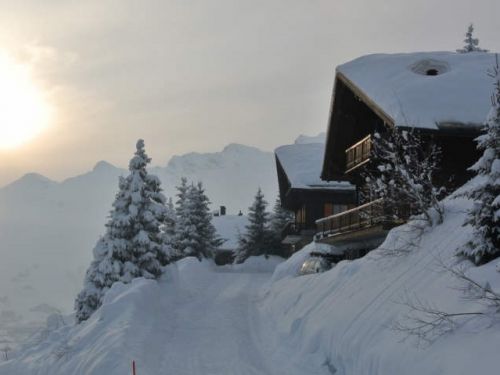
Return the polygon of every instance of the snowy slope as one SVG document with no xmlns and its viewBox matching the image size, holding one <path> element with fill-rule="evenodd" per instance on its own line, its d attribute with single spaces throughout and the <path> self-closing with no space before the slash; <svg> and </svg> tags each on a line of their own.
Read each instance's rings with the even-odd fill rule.
<svg viewBox="0 0 500 375">
<path fill-rule="evenodd" d="M 454 263 L 453 251 L 470 237 L 470 228 L 461 228 L 468 202 L 459 199 L 446 201 L 445 222 L 424 232 L 417 247 L 405 254 L 390 257 L 387 253 L 416 238 L 408 225 L 394 229 L 382 247 L 359 260 L 341 262 L 331 270 L 322 274 L 296 277 L 297 259 L 313 248 L 308 247 L 285 263 L 252 258 L 248 264 L 215 268 L 211 263 L 187 259 L 170 268 L 161 283 L 139 279 L 127 286 L 119 284 L 111 289 L 102 308 L 85 324 L 75 327 L 68 326 L 53 331 L 47 338 L 29 346 L 12 360 L 0 365 L 0 375 L 63 374 L 109 375 L 129 373 L 131 359 L 137 360 L 140 374 L 288 374 L 385 375 L 389 374 L 422 375 L 469 375 L 498 373 L 497 351 L 500 344 L 500 323 L 487 317 L 459 320 L 456 330 L 439 337 L 432 343 L 418 346 L 415 340 L 391 329 L 392 325 L 408 314 L 408 307 L 400 303 L 406 296 L 416 297 L 448 312 L 488 311 L 483 305 L 464 299 L 457 279 L 440 268 L 440 262 Z M 493 263 L 469 271 L 470 276 L 482 282 L 489 281 L 494 290 L 500 291 L 500 277 Z M 268 272 L 254 273 L 277 265 L 274 277 Z"/>
<path fill-rule="evenodd" d="M 412 238 L 406 226 L 394 229 L 381 248 L 358 260 L 341 262 L 332 270 L 323 274 L 298 277 L 282 277 L 287 273 L 291 275 L 296 272 L 296 259 L 304 255 L 299 253 L 277 268 L 274 282 L 261 306 L 261 315 L 268 317 L 264 340 L 272 359 L 279 362 L 293 352 L 298 360 L 313 353 L 318 354 L 336 374 L 378 375 L 395 374 L 435 375 L 450 374 L 457 375 L 498 374 L 497 350 L 500 345 L 500 326 L 497 319 L 472 317 L 458 320 L 458 329 L 440 337 L 431 343 L 418 342 L 415 337 L 390 329 L 398 322 L 409 327 L 413 324 L 404 317 L 413 312 L 404 302 L 419 299 L 446 312 L 491 312 L 478 302 L 465 300 L 463 293 L 455 288 L 462 286 L 460 281 L 442 268 L 441 261 L 449 265 L 457 261 L 453 255 L 456 248 L 464 244 L 471 234 L 470 228 L 462 228 L 467 203 L 460 200 L 446 201 L 446 218 L 444 223 L 424 233 L 418 247 L 412 249 L 409 254 L 387 256 L 387 250 L 399 249 Z M 469 275 L 482 282 L 489 281 L 495 291 L 500 292 L 500 277 L 494 263 L 470 270 Z M 311 247 L 302 249 L 302 253 L 312 251 Z"/>
</svg>

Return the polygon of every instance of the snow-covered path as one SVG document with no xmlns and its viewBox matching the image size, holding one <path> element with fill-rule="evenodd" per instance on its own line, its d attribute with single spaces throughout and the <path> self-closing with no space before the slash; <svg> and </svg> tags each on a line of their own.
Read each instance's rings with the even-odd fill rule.
<svg viewBox="0 0 500 375">
<path fill-rule="evenodd" d="M 208 284 L 202 283 L 197 290 L 183 290 L 179 295 L 179 303 L 176 307 L 174 321 L 168 323 L 172 328 L 162 349 L 163 357 L 157 374 L 222 374 L 263 374 L 274 374 L 267 367 L 253 335 L 255 330 L 253 318 L 256 314 L 256 301 L 259 288 L 269 278 L 269 274 L 227 273 L 216 272 L 212 274 Z M 164 333 L 159 332 L 159 340 L 164 340 Z M 160 315 L 158 325 L 162 324 Z"/>
<path fill-rule="evenodd" d="M 135 359 L 137 366 L 137 375 L 225 375 L 270 375 L 329 374 L 323 361 L 296 359 L 273 338 L 274 330 L 269 325 L 269 318 L 262 315 L 260 308 L 266 288 L 276 262 L 262 259 L 255 269 L 243 269 L 238 266 L 217 267 L 209 262 L 199 262 L 195 259 L 185 259 L 169 269 L 165 278 L 158 283 L 150 280 L 136 279 L 129 285 L 117 284 L 107 293 L 104 304 L 86 323 L 72 327 L 68 326 L 51 334 L 41 345 L 37 344 L 21 353 L 20 357 L 0 366 L 0 374 L 75 375 L 120 375 L 130 373 L 130 363 Z"/>
</svg>

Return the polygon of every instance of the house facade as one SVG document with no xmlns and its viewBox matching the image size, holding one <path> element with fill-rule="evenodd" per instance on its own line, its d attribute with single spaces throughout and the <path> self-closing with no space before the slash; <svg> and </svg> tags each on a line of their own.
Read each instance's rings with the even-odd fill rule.
<svg viewBox="0 0 500 375">
<path fill-rule="evenodd" d="M 289 252 L 292 253 L 311 241 L 316 232 L 316 220 L 354 207 L 357 200 L 355 187 L 347 181 L 324 181 L 319 178 L 321 171 L 321 163 L 324 153 L 324 143 L 305 143 L 281 146 L 275 150 L 275 155 L 278 177 L 280 198 L 282 207 L 294 213 L 294 220 L 287 224 L 282 233 L 282 239 Z"/>
<path fill-rule="evenodd" d="M 316 240 L 345 248 L 347 257 L 358 257 L 381 244 L 389 229 L 402 222 L 388 222 L 383 219 L 383 201 L 361 202 L 359 191 L 364 188 L 363 171 L 369 165 L 372 154 L 372 143 L 374 132 L 382 134 L 391 128 L 416 130 L 428 144 L 434 143 L 441 148 L 440 168 L 436 175 L 438 184 L 453 188 L 462 185 L 470 176 L 467 170 L 479 157 L 474 140 L 480 132 L 490 106 L 491 81 L 487 74 L 495 60 L 494 54 L 484 53 L 461 54 L 446 52 L 429 53 L 391 54 L 369 55 L 356 59 L 337 68 L 331 104 L 326 144 L 321 173 L 322 181 L 348 180 L 355 186 L 357 190 L 355 207 L 338 214 L 327 215 L 316 221 L 317 229 Z"/>
</svg>

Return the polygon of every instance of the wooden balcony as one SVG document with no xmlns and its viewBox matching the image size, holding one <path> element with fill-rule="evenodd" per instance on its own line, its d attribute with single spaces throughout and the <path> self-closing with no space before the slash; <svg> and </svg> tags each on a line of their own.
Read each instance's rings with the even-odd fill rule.
<svg viewBox="0 0 500 375">
<path fill-rule="evenodd" d="M 371 153 L 372 147 L 372 138 L 370 134 L 364 138 L 350 147 L 346 151 L 346 174 L 369 161 Z"/>
<path fill-rule="evenodd" d="M 372 235 L 376 235 L 380 232 L 385 231 L 393 227 L 404 223 L 410 215 L 410 211 L 408 207 L 389 207 L 385 204 L 383 199 L 379 199 L 343 212 L 320 219 L 316 221 L 317 228 L 317 232 L 315 236 L 317 240 L 352 233 L 364 231 Z M 379 228 L 376 230 L 372 229 Z"/>
</svg>

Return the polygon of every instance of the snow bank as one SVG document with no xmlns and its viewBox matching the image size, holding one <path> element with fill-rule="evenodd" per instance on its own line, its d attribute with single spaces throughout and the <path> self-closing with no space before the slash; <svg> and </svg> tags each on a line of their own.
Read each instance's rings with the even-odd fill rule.
<svg viewBox="0 0 500 375">
<path fill-rule="evenodd" d="M 349 374 L 406 374 L 425 375 L 458 374 L 493 374 L 498 372 L 497 350 L 500 344 L 500 327 L 498 321 L 475 317 L 459 320 L 456 331 L 437 337 L 432 343 L 419 342 L 413 337 L 392 329 L 396 322 L 412 325 L 405 317 L 412 311 L 403 302 L 419 299 L 446 312 L 486 311 L 485 307 L 473 301 L 466 301 L 461 291 L 455 289 L 462 283 L 441 267 L 441 262 L 448 264 L 456 262 L 454 251 L 468 240 L 471 234 L 470 227 L 462 227 L 468 202 L 458 199 L 446 201 L 446 217 L 444 223 L 423 233 L 418 247 L 412 248 L 410 252 L 394 252 L 415 239 L 415 232 L 407 225 L 395 229 L 379 249 L 358 260 L 340 262 L 331 270 L 324 273 L 293 278 L 281 276 L 293 273 L 307 249 L 278 267 L 273 277 L 274 282 L 268 291 L 261 307 L 261 315 L 267 317 L 267 326 L 263 326 L 267 351 L 274 360 L 279 361 L 287 357 L 296 362 L 313 354 L 332 372 L 338 375 Z M 471 269 L 468 273 L 482 282 L 488 281 L 500 293 L 500 277 L 493 264 Z"/>
<path fill-rule="evenodd" d="M 267 258 L 264 256 L 252 256 L 247 259 L 241 264 L 232 264 L 219 267 L 220 270 L 231 272 L 263 273 L 272 273 L 276 268 L 278 266 L 284 262 L 284 258 L 277 256 L 268 256 Z"/>
<path fill-rule="evenodd" d="M 310 257 L 310 252 L 323 252 L 327 253 L 331 251 L 332 247 L 328 245 L 314 242 L 312 242 L 303 248 L 295 253 L 285 262 L 283 262 L 276 267 L 273 273 L 271 281 L 275 282 L 284 278 L 298 276 L 303 263 L 306 259 Z"/>
</svg>

